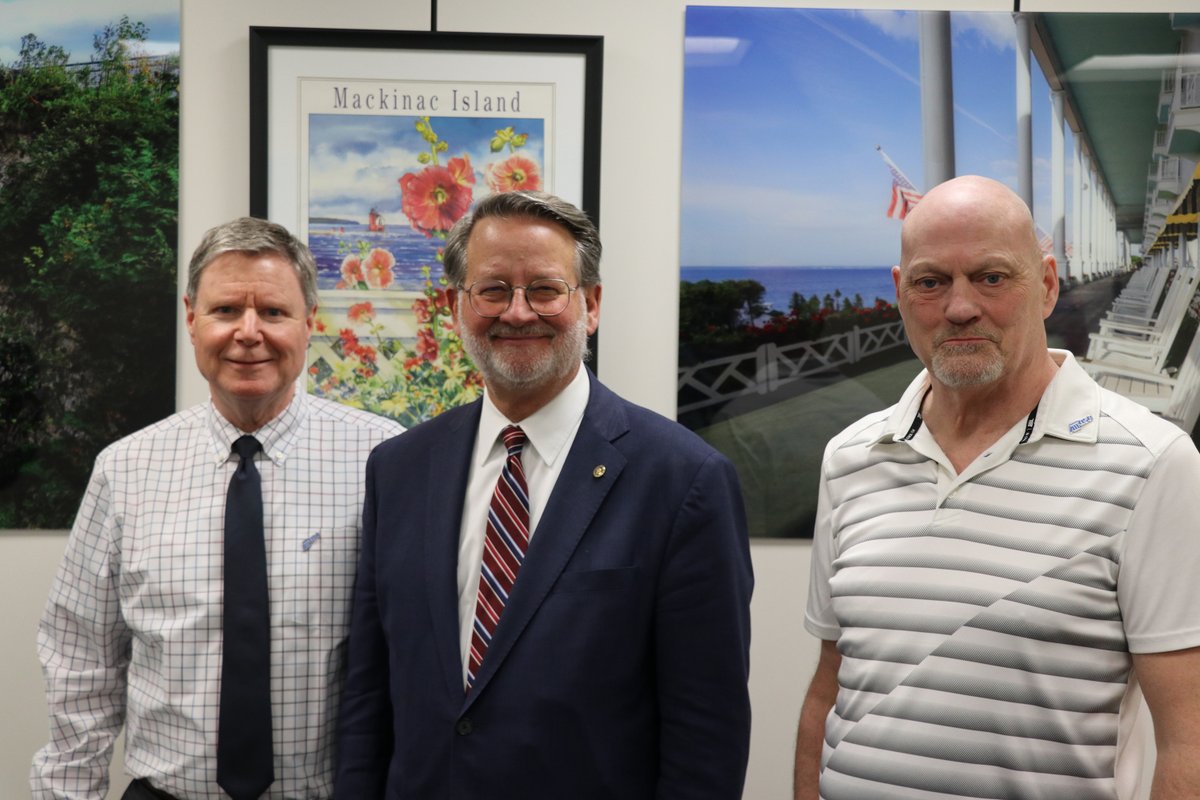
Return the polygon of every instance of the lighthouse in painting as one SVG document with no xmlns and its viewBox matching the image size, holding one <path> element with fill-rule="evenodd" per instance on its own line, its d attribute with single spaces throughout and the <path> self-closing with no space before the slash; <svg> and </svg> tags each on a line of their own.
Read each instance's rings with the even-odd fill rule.
<svg viewBox="0 0 1200 800">
<path fill-rule="evenodd" d="M 368 230 L 372 232 L 384 232 L 384 221 L 382 216 L 378 213 L 376 209 L 372 208 L 369 213 L 368 226 Z"/>
</svg>

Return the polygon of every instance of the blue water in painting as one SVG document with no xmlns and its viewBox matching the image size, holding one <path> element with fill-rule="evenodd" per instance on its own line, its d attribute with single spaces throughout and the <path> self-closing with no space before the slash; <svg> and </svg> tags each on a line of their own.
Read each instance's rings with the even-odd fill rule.
<svg viewBox="0 0 1200 800">
<path fill-rule="evenodd" d="M 856 294 L 861 294 L 864 305 L 873 305 L 876 297 L 895 304 L 895 290 L 890 267 L 706 267 L 681 267 L 681 280 L 694 282 L 707 279 L 713 281 L 748 279 L 756 280 L 765 287 L 764 302 L 774 309 L 787 312 L 793 291 L 807 297 L 815 295 L 821 298 L 840 289 L 841 296 L 853 300 Z"/>
<path fill-rule="evenodd" d="M 786 312 L 793 292 L 798 292 L 806 297 L 816 294 L 820 298 L 840 290 L 841 296 L 852 299 L 860 293 L 865 305 L 872 305 L 877 297 L 894 304 L 895 293 L 890 267 L 727 267 L 681 267 L 681 281 L 748 279 L 758 280 L 765 287 L 764 300 L 771 308 Z M 387 225 L 383 232 L 370 232 L 365 224 L 355 223 L 334 224 L 310 223 L 308 241 L 318 265 L 318 289 L 332 289 L 341 278 L 340 266 L 346 254 L 357 251 L 359 242 L 389 250 L 396 259 L 395 281 L 389 288 L 396 290 L 418 291 L 423 288 L 421 265 L 430 266 L 434 280 L 441 274 L 436 255 L 444 240 L 427 238 L 405 224 Z"/>
<path fill-rule="evenodd" d="M 394 271 L 395 281 L 387 288 L 396 290 L 419 291 L 424 285 L 420 270 L 422 265 L 430 266 L 434 280 L 442 273 L 436 256 L 444 240 L 427 238 L 405 224 L 386 225 L 383 232 L 370 232 L 365 224 L 353 223 L 336 224 L 310 223 L 308 234 L 308 244 L 318 264 L 318 289 L 332 289 L 341 278 L 340 265 L 347 254 L 358 252 L 358 242 L 363 241 L 371 248 L 382 248 L 390 251 L 397 261 Z"/>
</svg>

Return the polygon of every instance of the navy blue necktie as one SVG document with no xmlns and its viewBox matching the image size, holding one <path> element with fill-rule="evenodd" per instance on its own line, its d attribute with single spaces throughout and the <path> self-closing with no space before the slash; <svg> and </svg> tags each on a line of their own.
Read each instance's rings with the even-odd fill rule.
<svg viewBox="0 0 1200 800">
<path fill-rule="evenodd" d="M 233 450 L 241 459 L 228 488 L 225 516 L 223 638 L 217 777 L 219 785 L 235 800 L 257 800 L 274 781 L 270 687 L 270 634 L 261 479 L 252 459 L 262 446 L 254 436 L 245 435 L 234 441 Z"/>
</svg>

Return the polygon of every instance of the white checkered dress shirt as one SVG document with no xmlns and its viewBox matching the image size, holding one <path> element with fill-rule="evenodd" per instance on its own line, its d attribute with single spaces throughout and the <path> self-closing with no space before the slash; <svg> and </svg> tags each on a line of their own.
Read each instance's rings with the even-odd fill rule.
<svg viewBox="0 0 1200 800">
<path fill-rule="evenodd" d="M 126 772 L 184 800 L 226 797 L 216 784 L 216 748 L 222 650 L 222 583 L 223 517 L 227 486 L 237 463 L 230 446 L 241 433 L 208 403 L 183 411 L 114 443 L 99 455 L 38 630 L 38 650 L 44 671 L 50 715 L 50 743 L 35 755 L 31 778 L 34 800 L 61 798 L 100 800 L 106 794 L 111 747 L 124 720 L 126 731 Z M 283 414 L 255 433 L 264 447 L 255 462 L 262 476 L 271 620 L 271 678 L 276 779 L 264 798 L 325 798 L 331 794 L 333 746 L 355 567 L 358 555 L 365 462 L 374 445 L 404 430 L 392 421 L 299 393 Z"/>
</svg>

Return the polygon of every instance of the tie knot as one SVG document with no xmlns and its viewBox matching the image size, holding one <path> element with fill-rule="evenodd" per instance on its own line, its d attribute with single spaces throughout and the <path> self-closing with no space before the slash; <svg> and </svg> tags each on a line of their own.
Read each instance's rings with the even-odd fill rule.
<svg viewBox="0 0 1200 800">
<path fill-rule="evenodd" d="M 511 425 L 504 428 L 501 435 L 509 456 L 518 455 L 520 454 L 527 439 L 525 432 L 519 426 Z"/>
<path fill-rule="evenodd" d="M 243 435 L 236 440 L 233 444 L 232 449 L 240 458 L 244 462 L 253 459 L 253 456 L 262 448 L 260 443 L 253 435 Z"/>
</svg>

